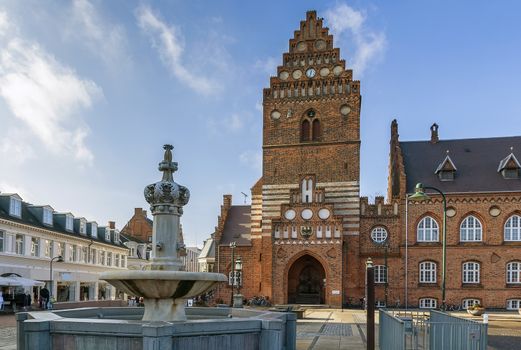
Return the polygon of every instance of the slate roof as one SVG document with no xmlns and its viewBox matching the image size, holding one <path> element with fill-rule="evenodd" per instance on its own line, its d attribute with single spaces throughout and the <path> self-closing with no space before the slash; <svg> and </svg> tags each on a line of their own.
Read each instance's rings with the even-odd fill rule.
<svg viewBox="0 0 521 350">
<path fill-rule="evenodd" d="M 419 182 L 427 186 L 436 187 L 446 193 L 483 192 L 521 192 L 521 179 L 505 179 L 498 171 L 498 164 L 512 152 L 517 158 L 521 158 L 521 136 L 515 137 L 483 138 L 451 140 L 444 140 L 434 143 L 427 141 L 412 141 L 400 142 L 400 147 L 402 152 L 406 177 L 406 193 L 414 193 L 414 186 Z M 448 149 L 451 159 L 457 167 L 454 181 L 441 181 L 435 173 L 438 166 L 447 155 Z"/>
<path fill-rule="evenodd" d="M 235 241 L 238 246 L 247 246 L 251 245 L 251 235 L 250 231 L 251 223 L 251 206 L 247 205 L 234 205 L 236 206 L 231 206 L 228 212 L 224 226 L 220 242 L 220 245 L 228 245 L 232 242 Z"/>
<path fill-rule="evenodd" d="M 45 225 L 34 215 L 29 211 L 28 207 L 34 206 L 32 204 L 22 201 L 21 218 L 15 217 L 8 214 L 10 213 L 0 206 L 0 218 L 14 222 L 22 224 L 29 225 L 34 227 L 51 231 L 73 237 L 89 240 L 92 238 L 87 235 L 87 236 L 74 232 L 67 231 L 63 229 L 56 224 L 55 220 L 53 220 L 53 226 Z M 103 239 L 96 240 L 97 242 L 119 247 L 121 248 L 123 246 L 120 244 L 116 244 L 111 241 L 109 242 L 105 241 L 103 236 Z M 6 193 L 2 193 L 3 196 L 10 195 Z"/>
</svg>

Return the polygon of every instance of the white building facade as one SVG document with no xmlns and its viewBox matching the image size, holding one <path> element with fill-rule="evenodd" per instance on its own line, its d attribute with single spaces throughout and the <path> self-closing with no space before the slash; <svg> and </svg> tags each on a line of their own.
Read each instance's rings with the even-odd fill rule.
<svg viewBox="0 0 521 350">
<path fill-rule="evenodd" d="M 127 269 L 128 248 L 122 245 L 114 222 L 110 222 L 108 227 L 100 227 L 95 221 L 88 221 L 82 217 L 75 217 L 70 213 L 58 213 L 49 205 L 37 206 L 24 202 L 18 194 L 10 194 L 0 193 L 0 274 L 15 273 L 23 277 L 45 282 L 49 291 L 51 278 L 53 282 L 51 295 L 58 301 L 72 301 L 113 299 L 118 296 L 114 287 L 99 279 L 99 275 L 106 271 Z M 52 264 L 52 277 L 50 273 L 51 259 L 59 256 L 63 256 L 63 262 L 58 262 L 56 258 Z M 32 291 L 34 301 L 39 296 L 39 289 L 35 287 Z M 4 295 L 23 292 L 4 289 Z"/>
</svg>

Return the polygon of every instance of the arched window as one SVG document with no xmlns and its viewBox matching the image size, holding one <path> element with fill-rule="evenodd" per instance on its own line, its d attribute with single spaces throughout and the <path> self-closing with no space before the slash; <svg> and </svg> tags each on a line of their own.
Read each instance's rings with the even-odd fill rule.
<svg viewBox="0 0 521 350">
<path fill-rule="evenodd" d="M 428 308 L 429 309 L 438 307 L 437 306 L 437 300 L 433 298 L 421 298 L 419 301 L 419 308 L 424 308 L 424 309 Z"/>
<path fill-rule="evenodd" d="M 504 240 L 507 241 L 521 241 L 521 216 L 517 215 L 512 215 L 507 221 L 505 224 L 504 229 Z"/>
<path fill-rule="evenodd" d="M 301 142 L 314 141 L 319 141 L 321 136 L 321 124 L 319 119 L 317 118 L 314 110 L 309 110 L 305 115 L 301 123 Z"/>
<path fill-rule="evenodd" d="M 436 283 L 436 263 L 431 261 L 425 261 L 427 262 L 423 262 L 419 264 L 420 271 L 420 283 Z"/>
<path fill-rule="evenodd" d="M 462 282 L 465 283 L 479 283 L 480 281 L 480 264 L 476 262 L 465 262 L 467 263 L 463 263 L 462 274 Z"/>
<path fill-rule="evenodd" d="M 310 141 L 311 137 L 310 132 L 310 123 L 308 119 L 304 119 L 302 122 L 301 129 L 301 141 Z"/>
<path fill-rule="evenodd" d="M 384 265 L 375 265 L 374 268 L 374 282 L 377 283 L 387 283 L 387 267 Z"/>
<path fill-rule="evenodd" d="M 507 283 L 510 284 L 520 284 L 521 282 L 521 262 L 515 261 L 516 262 L 511 262 L 507 264 L 507 270 L 506 268 L 507 276 Z"/>
<path fill-rule="evenodd" d="M 439 228 L 437 223 L 431 216 L 425 216 L 419 223 L 417 229 L 417 242 L 437 242 L 439 239 Z"/>
<path fill-rule="evenodd" d="M 380 243 L 384 242 L 387 238 L 388 234 L 386 229 L 383 227 L 377 227 L 372 230 L 371 235 L 372 240 L 376 243 Z"/>
<path fill-rule="evenodd" d="M 477 241 L 482 241 L 482 226 L 479 220 L 474 216 L 470 215 L 465 218 L 462 222 L 460 226 L 460 241 L 464 242 Z"/>
<path fill-rule="evenodd" d="M 321 133 L 320 120 L 318 119 L 314 119 L 312 123 L 312 140 L 314 141 L 318 141 L 320 138 Z"/>
</svg>

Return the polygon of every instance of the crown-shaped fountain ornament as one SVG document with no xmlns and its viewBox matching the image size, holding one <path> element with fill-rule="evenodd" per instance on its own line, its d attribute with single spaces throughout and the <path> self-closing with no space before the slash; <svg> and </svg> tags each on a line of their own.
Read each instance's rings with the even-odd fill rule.
<svg viewBox="0 0 521 350">
<path fill-rule="evenodd" d="M 190 272 L 180 271 L 184 265 L 179 257 L 184 248 L 180 228 L 180 218 L 183 212 L 183 206 L 188 203 L 190 194 L 187 188 L 176 183 L 173 179 L 173 174 L 178 168 L 178 163 L 172 161 L 172 145 L 164 145 L 164 159 L 159 164 L 159 170 L 164 173 L 161 181 L 146 186 L 144 192 L 145 199 L 150 204 L 153 217 L 152 248 L 152 256 L 150 262 L 143 271 L 105 272 L 100 277 L 131 296 L 144 297 L 145 307 L 143 320 L 154 321 L 182 321 L 187 319 L 184 308 L 185 300 L 204 293 L 217 282 L 224 282 L 228 280 L 225 275 L 216 273 Z"/>
</svg>

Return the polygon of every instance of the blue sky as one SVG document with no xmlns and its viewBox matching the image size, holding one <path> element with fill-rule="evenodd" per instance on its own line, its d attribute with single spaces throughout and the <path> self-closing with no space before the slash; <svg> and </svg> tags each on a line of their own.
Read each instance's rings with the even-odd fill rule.
<svg viewBox="0 0 521 350">
<path fill-rule="evenodd" d="M 438 122 L 442 139 L 520 135 L 521 59 L 521 4 L 516 1 L 348 1 L 109 1 L 89 0 L 65 1 L 25 1 L 3 0 L 0 6 L 0 192 L 17 192 L 26 200 L 36 204 L 49 204 L 59 211 L 69 211 L 102 224 L 115 219 L 120 229 L 138 207 L 148 208 L 142 193 L 144 186 L 160 179 L 157 169 L 164 143 L 172 143 L 179 168 L 175 180 L 191 189 L 191 198 L 182 220 L 187 244 L 200 244 L 213 231 L 224 192 L 233 194 L 236 205 L 243 202 L 241 191 L 247 193 L 261 174 L 262 90 L 269 82 L 306 10 L 316 9 L 335 35 L 335 44 L 361 84 L 363 99 L 361 120 L 362 130 L 361 193 L 370 196 L 386 193 L 390 120 L 398 118 L 401 140 L 428 139 L 430 124 Z"/>
</svg>

